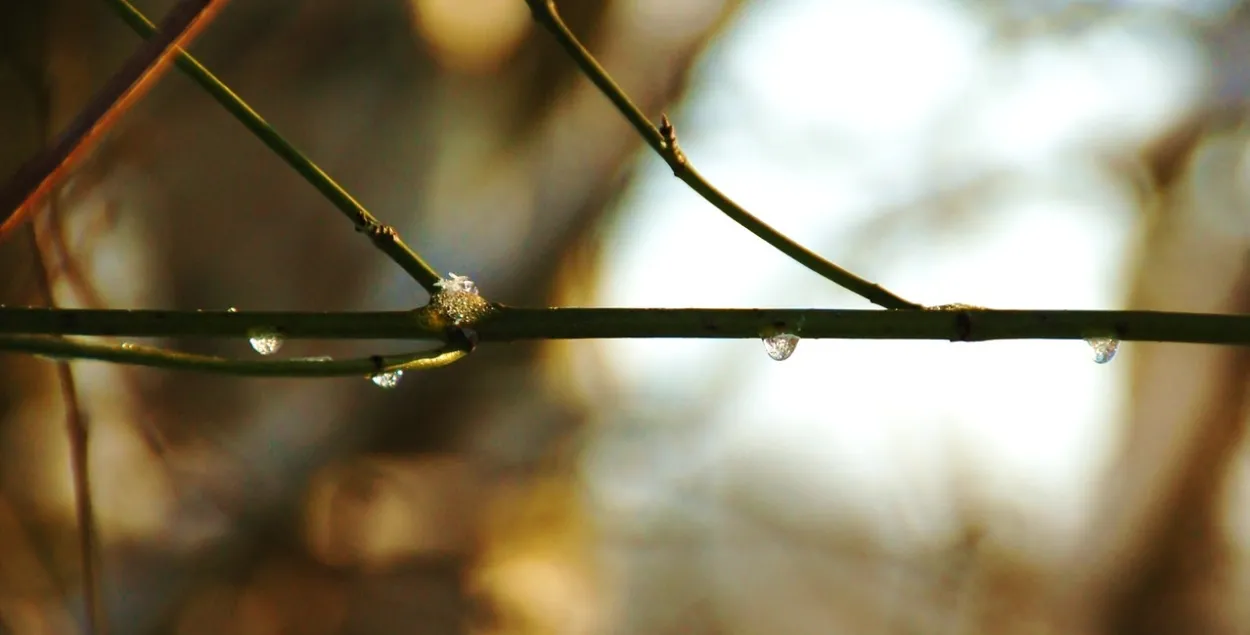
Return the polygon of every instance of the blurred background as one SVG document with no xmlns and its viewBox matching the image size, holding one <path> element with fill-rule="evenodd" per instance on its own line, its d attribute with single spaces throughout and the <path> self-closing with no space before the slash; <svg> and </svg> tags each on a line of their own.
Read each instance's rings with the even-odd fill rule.
<svg viewBox="0 0 1250 635">
<path fill-rule="evenodd" d="M 87 419 L 109 631 L 120 634 L 440 633 L 643 634 L 1250 633 L 1250 465 L 1243 450 L 1250 357 L 1244 349 L 1127 343 L 1112 363 L 1098 366 L 1083 342 L 986 343 L 802 341 L 792 359 L 777 364 L 757 341 L 620 341 L 483 346 L 462 364 L 406 377 L 391 391 L 362 380 L 253 380 L 73 363 L 78 401 Z M 1236 0 L 571 0 L 558 4 L 566 20 L 649 117 L 670 113 L 688 157 L 715 185 L 803 244 L 914 301 L 1012 308 L 1127 308 L 1229 313 L 1250 310 L 1250 168 L 1243 114 L 1250 87 L 1250 4 Z M 685 188 L 533 22 L 523 0 L 231 1 L 190 49 L 250 104 L 442 271 L 470 275 L 488 298 L 515 305 L 868 307 L 755 239 Z M 426 302 L 425 293 L 359 237 L 328 203 L 185 77 L 171 71 L 135 106 L 32 224 L 37 240 L 15 235 L 0 245 L 0 304 L 43 304 L 34 246 L 50 271 L 52 299 L 61 307 L 334 310 L 408 309 Z M 84 608 L 63 398 L 51 363 L 9 355 L 0 359 L 0 633 L 80 633 Z M 0 27 L 0 175 L 10 174 L 74 116 L 140 41 L 97 0 L 6 1 Z M 373 354 L 402 343 L 288 342 L 279 355 Z M 247 342 L 156 341 L 180 349 L 251 356 Z M 172 0 L 135 2 L 156 21 Z"/>
</svg>

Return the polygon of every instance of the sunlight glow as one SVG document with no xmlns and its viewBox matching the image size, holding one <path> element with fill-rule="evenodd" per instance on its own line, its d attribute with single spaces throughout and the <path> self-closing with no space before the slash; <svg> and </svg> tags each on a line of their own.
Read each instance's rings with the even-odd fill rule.
<svg viewBox="0 0 1250 635">
<path fill-rule="evenodd" d="M 1196 86 L 1195 57 L 1175 39 L 1142 39 L 1138 30 L 1095 30 L 1078 41 L 1039 40 L 1014 53 L 987 45 L 987 25 L 959 4 L 934 1 L 831 2 L 789 0 L 751 6 L 696 72 L 691 97 L 675 118 L 683 147 L 700 171 L 755 213 L 805 244 L 912 300 L 928 303 L 964 302 L 1002 308 L 1119 308 L 1136 217 L 1126 184 L 1081 153 L 1140 143 L 1176 115 Z M 729 515 L 759 513 L 809 531 L 863 522 L 903 548 L 947 537 L 957 497 L 977 496 L 1041 521 L 1024 540 L 1057 540 L 1056 548 L 1073 538 L 1113 442 L 1131 344 L 1110 365 L 1096 365 L 1085 342 L 1009 342 L 991 343 L 803 341 L 789 361 L 770 361 L 761 343 L 624 340 L 600 344 L 616 378 L 619 408 L 599 408 L 599 450 L 588 454 L 587 473 L 598 502 L 612 520 L 627 523 L 674 506 L 666 500 L 680 496 L 687 511 L 697 501 Z M 864 303 L 787 260 L 685 189 L 654 156 L 642 154 L 642 174 L 609 229 L 598 304 L 617 306 L 806 306 L 866 308 Z M 959 198 L 946 234 L 904 230 L 882 240 L 890 256 L 845 261 L 857 229 L 900 200 L 919 200 L 948 187 L 950 175 L 1005 174 L 1013 185 L 991 195 Z M 936 213 L 920 203 L 913 215 Z M 655 283 L 676 276 L 683 284 Z"/>
</svg>

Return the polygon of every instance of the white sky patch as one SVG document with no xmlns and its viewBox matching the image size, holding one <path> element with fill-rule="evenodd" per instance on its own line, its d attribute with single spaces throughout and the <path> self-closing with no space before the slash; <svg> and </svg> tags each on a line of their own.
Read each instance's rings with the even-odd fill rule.
<svg viewBox="0 0 1250 635">
<path fill-rule="evenodd" d="M 904 258 L 856 267 L 862 275 L 922 303 L 964 302 L 998 308 L 1119 308 L 1123 268 L 1134 235 L 1132 203 L 1096 162 L 1071 160 L 1091 136 L 1132 144 L 1157 127 L 1186 102 L 1195 61 L 1174 39 L 1157 49 L 1122 32 L 1074 44 L 1038 44 L 1011 61 L 990 56 L 983 25 L 951 4 L 916 0 L 857 2 L 790 0 L 753 5 L 696 75 L 693 93 L 676 120 L 681 143 L 696 167 L 721 189 L 771 224 L 838 262 L 839 239 L 900 194 L 863 186 L 886 173 L 904 190 L 929 188 L 933 165 L 913 158 L 921 150 L 947 149 L 982 169 L 1017 166 L 1022 157 L 1065 183 L 1062 193 L 1044 186 L 1014 188 L 1008 195 L 974 202 L 974 222 L 956 237 L 906 245 Z M 1131 343 L 1111 365 L 1097 365 L 1084 342 L 1006 342 L 971 344 L 936 342 L 802 341 L 791 359 L 779 363 L 768 358 L 760 341 L 620 341 L 600 343 L 625 396 L 597 412 L 602 431 L 647 420 L 657 432 L 631 436 L 630 466 L 608 460 L 612 451 L 588 453 L 590 484 L 602 504 L 627 516 L 668 496 L 697 496 L 673 483 L 702 482 L 712 504 L 757 506 L 822 527 L 846 516 L 818 511 L 850 507 L 875 528 L 906 542 L 943 525 L 951 511 L 933 497 L 956 494 L 934 486 L 957 470 L 978 475 L 977 493 L 1025 510 L 1053 525 L 1040 531 L 1072 535 L 1111 447 Z M 868 306 L 782 256 L 697 197 L 652 156 L 640 155 L 646 166 L 609 230 L 599 303 L 606 306 L 721 307 L 783 306 L 864 308 Z M 704 404 L 667 417 L 657 404 Z M 826 139 L 828 148 L 787 151 L 779 139 L 802 146 Z M 923 509 L 912 529 L 900 529 L 897 519 Z M 630 496 L 614 498 L 614 481 L 629 481 Z M 686 450 L 672 452 L 676 427 Z"/>
</svg>

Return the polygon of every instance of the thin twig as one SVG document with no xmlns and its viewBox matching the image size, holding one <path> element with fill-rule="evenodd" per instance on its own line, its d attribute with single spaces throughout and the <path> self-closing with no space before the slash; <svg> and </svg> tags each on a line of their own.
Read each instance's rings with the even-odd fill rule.
<svg viewBox="0 0 1250 635">
<path fill-rule="evenodd" d="M 246 360 L 179 352 L 153 347 L 128 344 L 116 345 L 73 341 L 58 337 L 20 336 L 0 336 L 0 351 L 29 353 L 55 359 L 97 360 L 120 364 L 238 376 L 303 378 L 368 377 L 378 374 L 430 369 L 448 365 L 466 356 L 472 347 L 469 342 L 419 352 L 337 360 L 327 357 L 315 357 L 273 360 Z"/>
<path fill-rule="evenodd" d="M 873 303 L 888 309 L 922 309 L 922 305 L 906 300 L 875 283 L 866 280 L 818 255 L 757 218 L 712 185 L 692 166 L 678 145 L 675 129 L 664 115 L 659 128 L 638 108 L 608 73 L 579 41 L 558 15 L 554 0 L 526 0 L 536 21 L 550 32 L 587 77 L 607 97 L 647 143 L 670 167 L 677 178 L 730 218 L 775 248 L 816 273 Z"/>
<path fill-rule="evenodd" d="M 165 68 L 173 47 L 189 42 L 212 18 L 224 4 L 226 0 L 181 0 L 169 13 L 153 37 L 134 53 L 53 142 L 25 163 L 0 189 L 0 214 L 9 214 L 0 226 L 0 241 L 29 218 L 40 202 L 51 190 L 88 152 L 94 144 L 128 108 L 138 98 L 151 86 Z"/>
<path fill-rule="evenodd" d="M 99 541 L 90 475 L 89 442 L 88 425 L 78 397 L 74 373 L 69 361 L 63 360 L 56 364 L 57 381 L 65 414 L 65 422 L 70 458 L 71 477 L 74 489 L 75 513 L 84 604 L 86 635 L 106 635 L 107 623 L 101 598 L 99 564 Z M 35 284 L 44 305 L 55 309 L 54 278 L 43 251 L 36 223 L 29 223 L 27 232 L 35 273 Z M 39 138 L 46 141 L 51 135 L 50 116 L 51 100 L 48 85 L 32 72 L 24 78 L 30 91 L 37 98 Z M 48 201 L 48 210 L 54 227 L 59 210 L 59 192 L 54 185 Z"/>
<path fill-rule="evenodd" d="M 102 635 L 106 633 L 99 586 L 98 559 L 98 541 L 89 467 L 89 439 L 87 423 L 79 405 L 73 371 L 68 361 L 62 360 L 56 364 L 57 378 L 65 411 L 65 420 L 69 444 L 80 555 L 80 561 L 85 607 L 86 631 L 87 635 Z M 32 222 L 28 232 L 36 273 L 36 284 L 45 303 L 50 307 L 56 306 L 52 292 L 53 281 L 39 245 L 36 227 Z"/>
<path fill-rule="evenodd" d="M 566 308 L 530 309 L 493 305 L 483 318 L 463 325 L 484 342 L 567 339 L 672 338 L 749 339 L 787 330 L 806 338 L 978 341 L 1020 339 L 1082 339 L 1107 336 L 1126 341 L 1154 341 L 1250 345 L 1250 315 L 1224 315 L 1139 311 L 996 310 L 969 307 L 944 310 L 901 311 L 818 309 L 678 309 Z M 280 333 L 285 339 L 394 339 L 447 341 L 455 333 L 427 307 L 414 311 L 321 313 L 311 312 L 188 312 L 149 310 L 123 310 L 0 308 L 0 334 L 158 337 L 246 338 L 256 330 Z M 0 349 L 13 347 L 0 341 Z"/>
<path fill-rule="evenodd" d="M 183 49 L 176 49 L 173 54 L 176 66 L 198 84 L 260 140 L 313 186 L 353 223 L 357 231 L 369 237 L 375 246 L 397 264 L 432 295 L 442 277 L 413 250 L 403 242 L 394 229 L 382 223 L 310 159 L 290 143 L 256 112 L 197 60 Z M 156 33 L 156 27 L 136 8 L 126 0 L 106 0 L 116 13 L 140 36 L 151 39 Z"/>
</svg>

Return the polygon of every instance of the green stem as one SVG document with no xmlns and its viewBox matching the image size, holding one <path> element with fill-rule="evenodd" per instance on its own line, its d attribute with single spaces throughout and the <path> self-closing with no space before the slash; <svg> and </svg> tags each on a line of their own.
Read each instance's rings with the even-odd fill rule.
<svg viewBox="0 0 1250 635">
<path fill-rule="evenodd" d="M 616 83 L 607 72 L 580 42 L 558 15 L 554 0 L 526 0 L 536 21 L 548 30 L 586 76 L 615 106 L 653 150 L 670 166 L 675 176 L 728 217 L 792 259 L 825 278 L 879 306 L 889 309 L 920 309 L 925 307 L 909 301 L 827 260 L 776 230 L 746 210 L 712 185 L 691 165 L 677 144 L 675 132 L 665 117 L 662 127 L 657 128 Z"/>
<path fill-rule="evenodd" d="M 385 372 L 421 370 L 444 366 L 463 358 L 468 352 L 466 348 L 450 347 L 413 353 L 338 360 L 313 358 L 273 360 L 244 360 L 186 353 L 150 347 L 125 344 L 120 346 L 76 341 L 42 336 L 0 336 L 0 351 L 30 353 L 54 359 L 94 360 L 174 370 L 183 370 L 235 376 L 315 378 L 361 376 L 366 377 Z"/>
<path fill-rule="evenodd" d="M 256 112 L 197 60 L 179 47 L 174 53 L 174 60 L 178 68 L 197 83 L 258 138 L 320 192 L 353 223 L 357 231 L 366 234 L 377 248 L 389 257 L 431 294 L 436 293 L 441 276 L 399 237 L 393 228 L 383 224 L 319 167 L 292 145 Z M 155 34 L 155 26 L 136 8 L 126 0 L 106 0 L 116 13 L 135 31 L 145 39 Z"/>
<path fill-rule="evenodd" d="M 810 338 L 977 341 L 1021 339 L 1080 339 L 1108 335 L 1121 340 L 1250 345 L 1250 316 L 1133 311 L 997 310 L 968 307 L 915 311 L 804 309 L 671 309 L 571 308 L 527 309 L 493 305 L 483 318 L 464 325 L 482 342 L 565 339 L 670 338 L 751 339 L 768 332 L 789 331 Z M 452 329 L 428 308 L 413 311 L 345 313 L 120 311 L 29 308 L 0 308 L 0 335 L 85 335 L 127 337 L 205 337 L 246 339 L 253 330 L 277 331 L 286 339 L 363 339 L 454 340 Z"/>
</svg>

